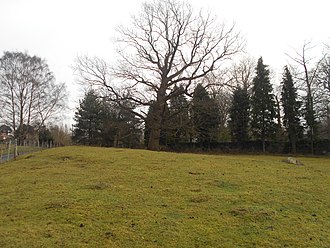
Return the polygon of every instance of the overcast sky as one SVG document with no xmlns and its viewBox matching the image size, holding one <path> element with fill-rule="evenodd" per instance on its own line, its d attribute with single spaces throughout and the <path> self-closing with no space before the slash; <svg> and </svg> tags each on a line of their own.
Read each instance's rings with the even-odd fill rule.
<svg viewBox="0 0 330 248">
<path fill-rule="evenodd" d="M 121 24 L 128 24 L 130 20 L 130 15 L 139 12 L 142 0 L 118 0 L 114 1 L 106 0 L 0 0 L 0 53 L 7 51 L 25 51 L 32 55 L 36 55 L 47 60 L 50 69 L 55 73 L 57 81 L 67 83 L 69 90 L 77 92 L 77 87 L 72 86 L 74 82 L 73 73 L 71 67 L 77 55 L 87 54 L 91 56 L 99 56 L 111 62 L 114 56 L 114 46 L 111 39 L 116 36 L 115 27 Z M 272 68 L 278 76 L 288 59 L 285 53 L 292 53 L 294 47 L 299 50 L 305 41 L 311 41 L 316 45 L 315 56 L 322 50 L 322 43 L 330 43 L 330 16 L 329 12 L 330 6 L 330 0 L 200 0 L 188 0 L 195 9 L 203 8 L 211 10 L 218 18 L 219 22 L 225 21 L 229 23 L 235 22 L 237 28 L 245 37 L 247 41 L 247 52 L 256 58 L 263 56 L 264 62 Z M 73 93 L 71 99 L 76 99 L 77 94 Z"/>
</svg>

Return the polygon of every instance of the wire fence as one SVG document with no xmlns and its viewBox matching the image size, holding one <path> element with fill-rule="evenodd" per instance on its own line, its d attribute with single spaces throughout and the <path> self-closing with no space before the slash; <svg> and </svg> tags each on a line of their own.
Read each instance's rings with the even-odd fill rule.
<svg viewBox="0 0 330 248">
<path fill-rule="evenodd" d="M 21 145 L 18 145 L 17 140 L 8 140 L 0 142 L 0 163 L 4 163 L 9 161 L 15 159 L 21 155 L 22 155 L 42 150 L 42 149 L 49 148 L 53 147 L 53 143 L 47 142 L 40 143 L 38 142 L 28 142 L 24 141 Z"/>
</svg>

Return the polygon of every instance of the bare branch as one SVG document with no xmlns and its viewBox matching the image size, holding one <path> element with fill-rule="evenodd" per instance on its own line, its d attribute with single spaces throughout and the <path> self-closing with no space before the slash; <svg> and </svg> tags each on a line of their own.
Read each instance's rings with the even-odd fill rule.
<svg viewBox="0 0 330 248">
<path fill-rule="evenodd" d="M 189 94 L 194 82 L 206 76 L 243 49 L 244 43 L 239 33 L 235 33 L 235 25 L 228 26 L 224 24 L 218 24 L 214 16 L 209 13 L 205 13 L 201 11 L 196 14 L 187 2 L 178 2 L 174 0 L 156 1 L 143 3 L 140 15 L 132 17 L 132 26 L 128 27 L 120 26 L 117 30 L 119 34 L 117 42 L 120 59 L 112 71 L 113 80 L 111 83 L 108 71 L 104 69 L 105 63 L 92 59 L 81 58 L 76 60 L 78 75 L 81 81 L 94 86 L 101 86 L 107 89 L 113 101 L 119 102 L 123 98 L 142 106 L 150 106 L 152 102 L 156 113 L 155 117 L 156 123 L 154 129 L 158 132 L 167 101 L 179 94 Z M 180 85 L 186 92 L 173 92 L 175 85 Z"/>
</svg>

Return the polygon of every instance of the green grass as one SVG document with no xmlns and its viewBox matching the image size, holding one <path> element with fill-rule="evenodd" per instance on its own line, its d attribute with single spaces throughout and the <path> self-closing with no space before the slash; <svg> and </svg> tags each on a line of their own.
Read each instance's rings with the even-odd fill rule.
<svg viewBox="0 0 330 248">
<path fill-rule="evenodd" d="M 0 166 L 0 247 L 318 247 L 330 248 L 330 160 L 326 158 L 300 158 L 305 166 L 297 166 L 284 163 L 280 156 L 238 156 L 224 156 L 168 153 L 139 150 L 113 149 L 82 147 L 65 147 L 36 152 Z"/>
</svg>

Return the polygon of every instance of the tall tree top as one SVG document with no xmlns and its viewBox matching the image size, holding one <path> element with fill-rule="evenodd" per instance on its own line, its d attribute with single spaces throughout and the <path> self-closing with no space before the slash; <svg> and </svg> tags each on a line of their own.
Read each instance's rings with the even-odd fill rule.
<svg viewBox="0 0 330 248">
<path fill-rule="evenodd" d="M 270 71 L 269 73 L 268 65 L 265 65 L 263 62 L 263 60 L 261 56 L 258 60 L 257 66 L 256 69 L 256 75 L 253 81 L 254 81 L 254 83 L 265 80 L 265 81 L 269 82 L 269 77 Z"/>
<path fill-rule="evenodd" d="M 197 84 L 197 85 L 194 91 L 193 97 L 193 101 L 208 101 L 210 98 L 209 94 L 205 88 L 202 84 Z"/>
</svg>

